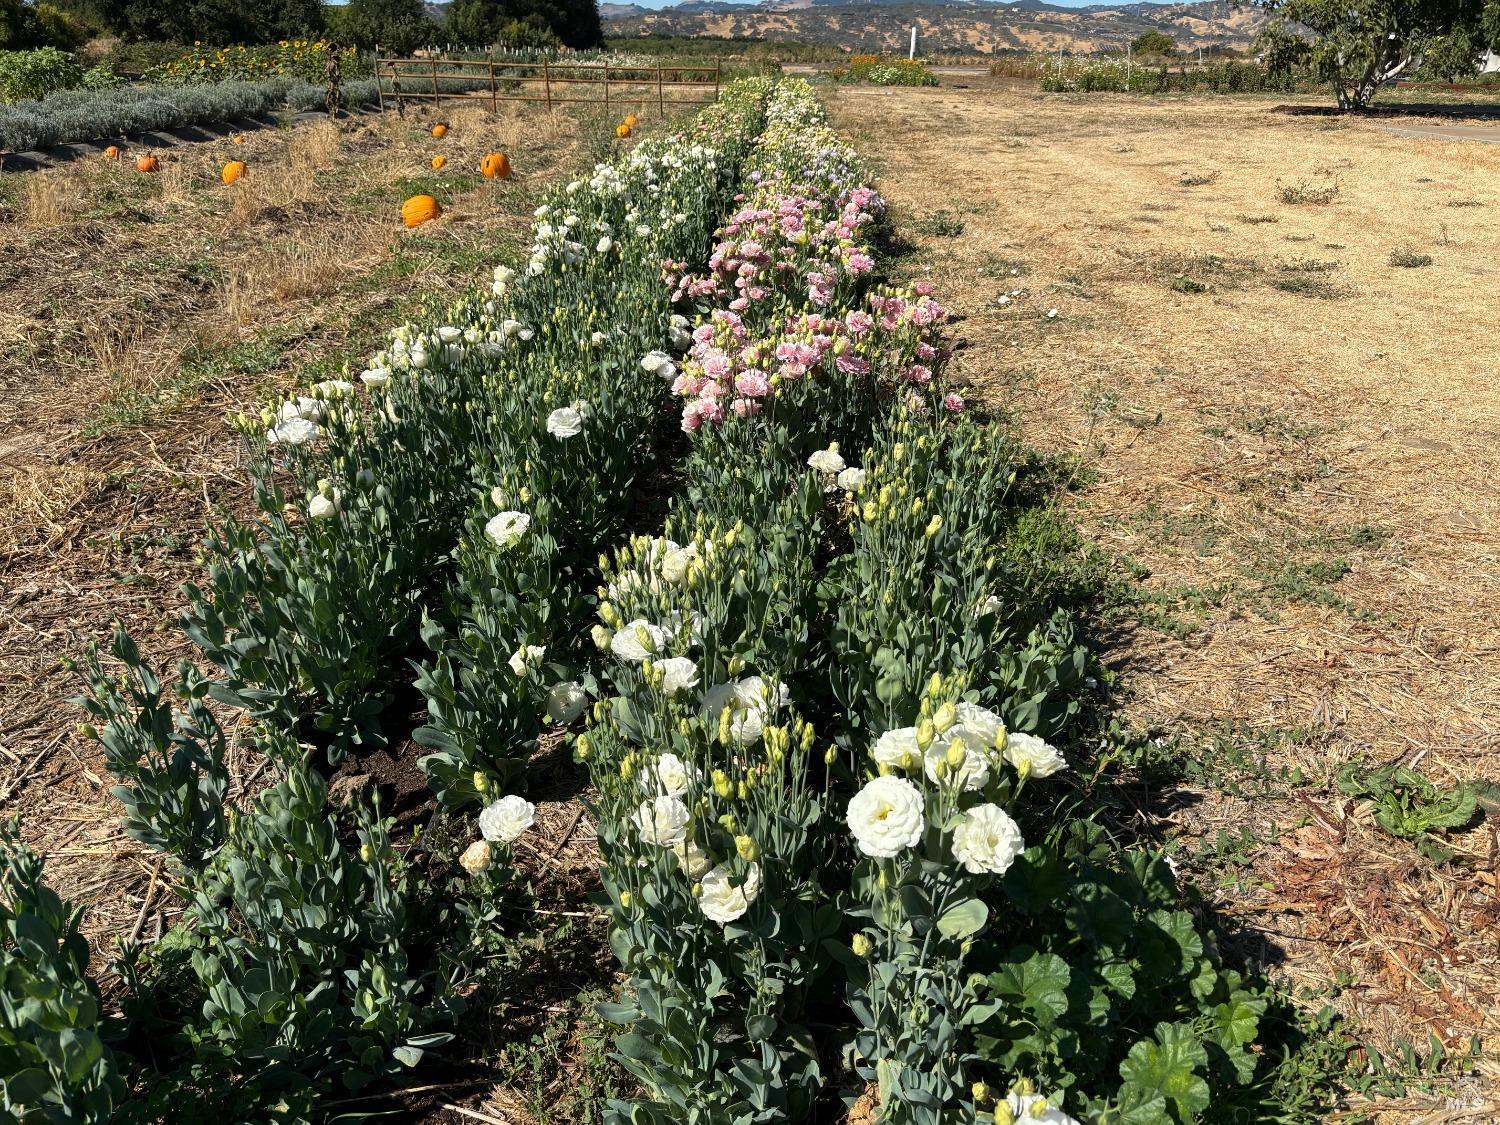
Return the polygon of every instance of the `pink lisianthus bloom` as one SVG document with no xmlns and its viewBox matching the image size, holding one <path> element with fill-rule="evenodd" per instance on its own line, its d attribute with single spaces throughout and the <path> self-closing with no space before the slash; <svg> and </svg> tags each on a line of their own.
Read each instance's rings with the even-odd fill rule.
<svg viewBox="0 0 1500 1125">
<path fill-rule="evenodd" d="M 868 361 L 851 353 L 847 352 L 836 357 L 836 365 L 840 371 L 850 374 L 864 375 L 869 373 L 870 365 Z"/>
<path fill-rule="evenodd" d="M 742 311 L 748 308 L 750 304 L 749 298 L 744 297 L 740 297 L 730 301 L 730 308 L 738 311 Z"/>
<path fill-rule="evenodd" d="M 677 376 L 672 385 L 672 393 L 686 397 L 693 397 L 699 394 L 705 381 L 701 378 L 687 373 L 682 373 Z"/>
<path fill-rule="evenodd" d="M 944 397 L 942 401 L 943 407 L 950 412 L 956 413 L 962 411 L 965 407 L 965 400 L 961 395 L 955 392 L 949 392 Z"/>
<path fill-rule="evenodd" d="M 742 373 L 735 379 L 735 388 L 740 395 L 752 398 L 760 398 L 768 394 L 770 390 L 770 384 L 764 373 L 757 370 L 750 370 Z"/>
<path fill-rule="evenodd" d="M 743 398 L 739 398 L 732 401 L 732 409 L 740 418 L 752 417 L 758 414 L 762 409 L 762 405 L 759 401 Z"/>
<path fill-rule="evenodd" d="M 692 337 L 695 343 L 702 344 L 710 343 L 714 339 L 715 331 L 712 324 L 706 323 L 700 325 L 693 330 Z"/>
<path fill-rule="evenodd" d="M 922 296 L 931 296 L 935 289 L 933 283 L 929 281 L 923 280 L 915 283 L 913 287 L 916 293 Z"/>
<path fill-rule="evenodd" d="M 731 368 L 731 362 L 728 356 L 718 349 L 704 349 L 700 357 L 700 361 L 704 374 L 713 380 L 722 380 L 729 375 Z"/>
<path fill-rule="evenodd" d="M 873 318 L 861 311 L 856 311 L 848 314 L 845 319 L 845 323 L 851 335 L 861 336 L 870 331 L 874 324 Z"/>
<path fill-rule="evenodd" d="M 918 343 L 916 349 L 916 354 L 920 359 L 930 361 L 938 355 L 937 350 L 929 344 L 924 341 Z"/>
<path fill-rule="evenodd" d="M 906 376 L 908 381 L 918 385 L 925 385 L 932 380 L 932 371 L 924 365 L 914 364 L 907 371 Z"/>
<path fill-rule="evenodd" d="M 872 270 L 874 265 L 873 259 L 869 255 L 862 253 L 850 254 L 847 265 L 850 273 L 856 276 L 862 275 Z"/>
</svg>

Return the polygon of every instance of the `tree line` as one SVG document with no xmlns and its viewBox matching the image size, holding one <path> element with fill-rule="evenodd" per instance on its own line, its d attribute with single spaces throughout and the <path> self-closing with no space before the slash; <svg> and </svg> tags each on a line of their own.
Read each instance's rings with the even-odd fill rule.
<svg viewBox="0 0 1500 1125">
<path fill-rule="evenodd" d="M 202 42 L 217 45 L 256 44 L 303 38 L 327 38 L 344 45 L 403 53 L 432 43 L 456 43 L 477 47 L 501 43 L 514 46 L 591 48 L 604 43 L 596 0 L 454 0 L 441 20 L 434 18 L 421 0 L 354 0 L 338 5 L 309 0 L 67 0 L 31 3 L 26 0 L 0 0 L 0 49 L 24 49 L 49 45 L 71 50 L 93 34 L 112 34 L 127 41 Z"/>
</svg>

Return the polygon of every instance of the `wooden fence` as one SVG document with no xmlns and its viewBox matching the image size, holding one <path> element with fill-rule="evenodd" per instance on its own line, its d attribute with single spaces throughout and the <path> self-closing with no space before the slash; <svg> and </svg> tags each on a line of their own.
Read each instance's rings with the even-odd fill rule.
<svg viewBox="0 0 1500 1125">
<path fill-rule="evenodd" d="M 384 57 L 375 54 L 374 72 L 381 109 L 390 101 L 402 113 L 406 103 L 457 99 L 489 104 L 496 109 L 502 101 L 544 104 L 548 109 L 567 104 L 589 104 L 641 109 L 653 101 L 662 115 L 671 107 L 711 103 L 719 98 L 721 75 L 720 63 L 691 66 L 625 66 L 594 63 L 516 62 L 503 59 L 407 58 Z"/>
</svg>

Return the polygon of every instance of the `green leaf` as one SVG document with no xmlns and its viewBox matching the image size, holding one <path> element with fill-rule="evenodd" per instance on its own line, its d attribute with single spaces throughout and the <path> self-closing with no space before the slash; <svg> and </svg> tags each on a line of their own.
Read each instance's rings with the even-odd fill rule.
<svg viewBox="0 0 1500 1125">
<path fill-rule="evenodd" d="M 988 978 L 991 988 L 1031 1014 L 1038 1024 L 1053 1025 L 1068 1009 L 1067 988 L 1072 975 L 1066 961 L 1054 954 L 1029 951 L 1026 947 L 1020 947 L 1013 956 L 1025 958 L 1004 964 Z"/>
<path fill-rule="evenodd" d="M 1121 1091 L 1134 1090 L 1148 1096 L 1153 1092 L 1161 1094 L 1179 1121 L 1190 1121 L 1210 1104 L 1210 1090 L 1201 1072 L 1206 1071 L 1208 1061 L 1206 1049 L 1188 1025 L 1158 1024 L 1155 1039 L 1142 1040 L 1136 1043 L 1120 1066 L 1120 1072 L 1125 1084 Z"/>
<path fill-rule="evenodd" d="M 952 906 L 939 917 L 936 924 L 939 932 L 950 939 L 961 940 L 974 934 L 983 928 L 988 918 L 989 911 L 983 902 L 976 898 L 971 898 Z"/>
</svg>

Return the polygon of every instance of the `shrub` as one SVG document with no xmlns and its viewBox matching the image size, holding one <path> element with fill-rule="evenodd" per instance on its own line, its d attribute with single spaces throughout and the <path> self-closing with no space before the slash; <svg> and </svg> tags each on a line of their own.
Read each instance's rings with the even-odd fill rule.
<svg viewBox="0 0 1500 1125">
<path fill-rule="evenodd" d="M 1389 262 L 1391 266 L 1401 268 L 1423 268 L 1432 264 L 1433 260 L 1432 255 L 1420 252 L 1409 246 L 1394 248 L 1389 255 Z"/>
<path fill-rule="evenodd" d="M 886 86 L 938 86 L 938 80 L 922 61 L 891 56 L 854 55 L 846 67 L 835 68 L 834 75 L 837 80 L 846 80 Z"/>
<path fill-rule="evenodd" d="M 42 98 L 57 91 L 75 89 L 84 83 L 84 70 L 71 55 L 52 47 L 28 51 L 0 51 L 0 102 L 13 103 Z"/>
</svg>

